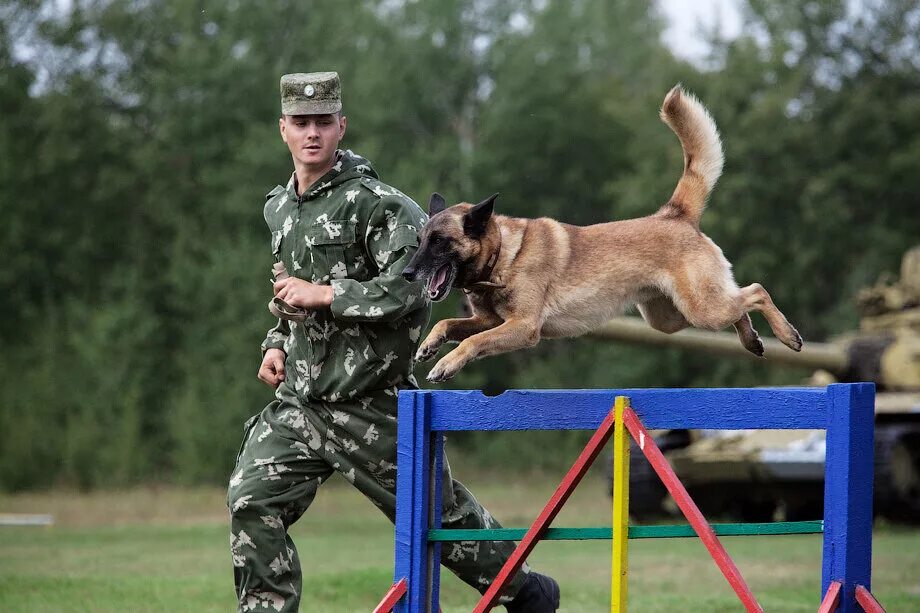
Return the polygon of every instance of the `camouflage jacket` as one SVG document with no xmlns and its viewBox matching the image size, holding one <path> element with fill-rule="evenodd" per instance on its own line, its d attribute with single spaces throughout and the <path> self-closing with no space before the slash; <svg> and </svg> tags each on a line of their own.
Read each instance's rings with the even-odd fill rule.
<svg viewBox="0 0 920 613">
<path fill-rule="evenodd" d="M 286 379 L 277 392 L 334 402 L 397 386 L 415 386 L 412 370 L 420 336 L 430 317 L 430 306 L 424 284 L 407 282 L 400 274 L 418 246 L 418 233 L 428 216 L 407 196 L 380 181 L 369 161 L 349 151 L 340 151 L 334 168 L 297 197 L 292 176 L 286 187 L 278 186 L 268 194 L 263 213 L 272 235 L 272 248 L 275 259 L 282 262 L 291 275 L 319 284 L 331 284 L 334 296 L 330 308 L 313 311 L 303 324 L 281 320 L 268 334 L 261 349 L 280 348 L 286 352 Z"/>
</svg>

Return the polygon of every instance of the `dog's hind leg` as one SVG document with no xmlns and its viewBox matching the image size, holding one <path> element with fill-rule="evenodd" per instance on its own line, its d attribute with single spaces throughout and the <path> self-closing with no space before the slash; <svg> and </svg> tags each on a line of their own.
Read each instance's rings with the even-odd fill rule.
<svg viewBox="0 0 920 613">
<path fill-rule="evenodd" d="M 668 334 L 676 332 L 691 325 L 667 295 L 660 294 L 650 299 L 639 303 L 637 307 L 642 317 L 652 328 Z"/>
<path fill-rule="evenodd" d="M 711 330 L 720 330 L 739 321 L 749 309 L 745 307 L 743 299 L 737 286 L 730 277 L 723 272 L 717 275 L 692 274 L 696 271 L 691 270 L 674 276 L 670 296 L 674 305 L 693 327 Z"/>
<path fill-rule="evenodd" d="M 796 351 L 801 350 L 802 338 L 775 305 L 766 290 L 759 284 L 753 284 L 744 288 L 728 286 L 727 282 L 713 283 L 702 282 L 694 284 L 687 277 L 678 279 L 675 285 L 674 303 L 686 318 L 693 326 L 706 329 L 718 330 L 734 324 L 743 345 L 757 355 L 761 355 L 754 349 L 760 349 L 753 340 L 756 334 L 747 313 L 752 310 L 757 310 L 763 313 L 775 336 L 786 345 Z"/>
<path fill-rule="evenodd" d="M 796 351 L 800 351 L 803 343 L 802 337 L 773 302 L 768 292 L 757 282 L 739 290 L 745 311 L 758 310 L 763 314 L 774 334 L 782 343 Z"/>
<path fill-rule="evenodd" d="M 416 356 L 416 361 L 426 361 L 435 356 L 442 345 L 447 342 L 460 342 L 473 335 L 498 326 L 502 320 L 496 316 L 490 317 L 478 313 L 472 317 L 442 320 L 436 323 L 418 350 Z"/>
<path fill-rule="evenodd" d="M 648 324 L 655 329 L 670 334 L 681 330 L 691 325 L 667 296 L 661 296 L 648 300 L 637 305 L 640 313 Z M 758 334 L 753 327 L 749 314 L 745 313 L 742 317 L 733 324 L 743 346 L 755 355 L 762 356 L 764 352 L 764 346 Z"/>
<path fill-rule="evenodd" d="M 764 347 L 758 333 L 753 327 L 751 319 L 748 313 L 745 313 L 740 319 L 733 324 L 740 340 L 743 346 L 748 350 L 758 356 L 763 356 L 764 351 Z"/>
</svg>

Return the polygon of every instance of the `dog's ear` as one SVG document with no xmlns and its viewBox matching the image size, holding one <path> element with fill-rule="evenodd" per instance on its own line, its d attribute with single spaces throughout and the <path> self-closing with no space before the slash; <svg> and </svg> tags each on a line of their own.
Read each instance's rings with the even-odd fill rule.
<svg viewBox="0 0 920 613">
<path fill-rule="evenodd" d="M 497 192 L 485 200 L 475 205 L 468 211 L 464 217 L 464 230 L 465 234 L 473 238 L 477 238 L 483 235 L 487 227 L 490 218 L 493 212 L 494 203 L 499 194 Z"/>
<path fill-rule="evenodd" d="M 429 217 L 431 217 L 438 213 L 446 209 L 446 203 L 443 197 L 439 193 L 435 192 L 430 196 L 428 207 Z"/>
</svg>

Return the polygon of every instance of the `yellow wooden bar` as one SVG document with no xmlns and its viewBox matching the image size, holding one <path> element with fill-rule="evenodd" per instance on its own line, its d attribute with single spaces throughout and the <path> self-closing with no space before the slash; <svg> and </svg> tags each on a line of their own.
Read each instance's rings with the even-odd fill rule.
<svg viewBox="0 0 920 613">
<path fill-rule="evenodd" d="M 615 428 L 613 438 L 613 473 L 612 516 L 612 558 L 611 613 L 626 613 L 627 608 L 628 532 L 629 488 L 629 464 L 630 438 L 624 423 L 625 408 L 629 406 L 629 399 L 624 396 L 617 396 L 615 400 Z"/>
</svg>

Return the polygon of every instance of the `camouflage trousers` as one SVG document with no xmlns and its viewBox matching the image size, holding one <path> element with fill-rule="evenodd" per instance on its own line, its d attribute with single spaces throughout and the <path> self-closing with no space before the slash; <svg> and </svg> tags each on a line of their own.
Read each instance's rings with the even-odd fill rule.
<svg viewBox="0 0 920 613">
<path fill-rule="evenodd" d="M 297 550 L 287 530 L 308 509 L 322 483 L 337 471 L 375 504 L 392 522 L 395 517 L 396 457 L 396 396 L 389 392 L 345 402 L 330 403 L 314 400 L 305 402 L 281 387 L 277 399 L 246 423 L 243 441 L 227 493 L 231 519 L 231 551 L 240 612 L 289 612 L 298 611 L 302 579 Z M 465 542 L 443 545 L 441 562 L 465 582 L 484 593 L 514 548 L 511 542 Z M 496 528 L 500 525 L 461 483 L 452 479 L 445 456 L 442 523 L 444 528 Z M 526 566 L 507 588 L 507 595 L 515 595 L 525 579 Z"/>
</svg>

